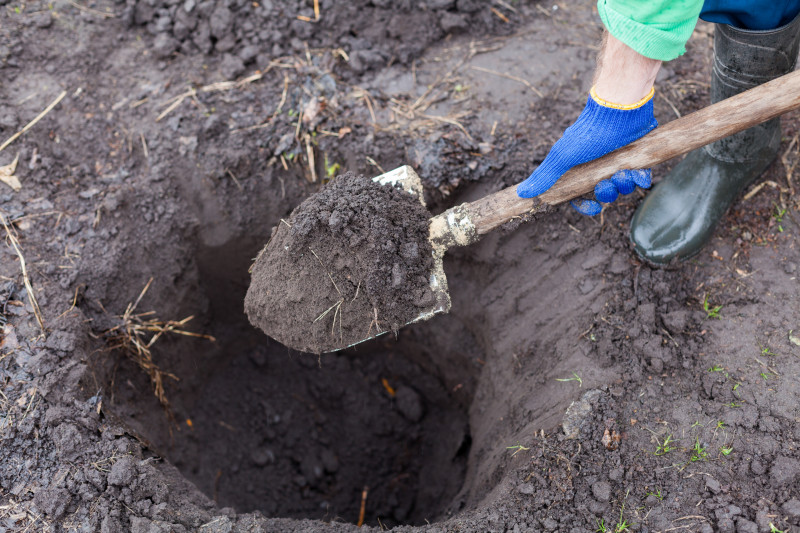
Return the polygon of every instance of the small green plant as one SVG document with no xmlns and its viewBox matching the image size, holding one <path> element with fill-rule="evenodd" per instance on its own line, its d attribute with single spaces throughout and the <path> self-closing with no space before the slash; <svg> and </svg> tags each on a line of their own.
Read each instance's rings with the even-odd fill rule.
<svg viewBox="0 0 800 533">
<path fill-rule="evenodd" d="M 774 524 L 770 522 L 769 524 L 770 528 L 770 533 L 786 533 L 789 531 L 787 530 L 779 530 Z"/>
<path fill-rule="evenodd" d="M 657 456 L 661 456 L 675 450 L 675 447 L 671 445 L 674 441 L 671 434 L 664 438 L 664 442 L 659 442 L 657 438 L 658 446 L 654 454 Z"/>
<path fill-rule="evenodd" d="M 573 377 L 567 378 L 556 378 L 556 381 L 563 382 L 576 381 L 579 383 L 579 387 L 582 387 L 582 380 L 576 372 L 572 371 Z"/>
<path fill-rule="evenodd" d="M 775 205 L 775 210 L 772 216 L 775 220 L 778 225 L 777 226 L 779 232 L 783 232 L 782 224 L 783 216 L 787 213 L 787 209 L 785 208 L 782 209 Z"/>
<path fill-rule="evenodd" d="M 516 450 L 512 453 L 511 457 L 515 456 L 518 453 L 522 451 L 527 451 L 531 449 L 529 447 L 525 447 L 518 443 L 518 444 L 514 446 L 510 446 L 506 447 L 506 449 L 511 450 Z"/>
<path fill-rule="evenodd" d="M 690 462 L 706 461 L 708 454 L 706 448 L 701 445 L 697 437 L 695 443 L 691 451 Z"/>
<path fill-rule="evenodd" d="M 630 531 L 631 524 L 630 524 L 625 520 L 623 520 L 615 526 L 614 532 L 617 533 L 622 533 L 628 531 Z"/>
<path fill-rule="evenodd" d="M 732 389 L 733 393 L 734 391 L 735 393 L 740 386 L 741 384 L 740 382 L 736 382 Z"/>
<path fill-rule="evenodd" d="M 330 164 L 326 153 L 324 159 L 326 176 L 328 180 L 332 179 L 341 168 L 340 164 L 335 162 L 332 164 Z"/>
<path fill-rule="evenodd" d="M 623 533 L 630 530 L 632 525 L 625 520 L 623 518 L 625 504 L 623 502 L 620 509 L 620 514 L 619 521 L 616 525 L 614 529 L 614 533 Z M 628 492 L 626 492 L 626 499 L 628 495 Z"/>
<path fill-rule="evenodd" d="M 646 493 L 646 497 L 653 496 L 655 496 L 658 500 L 663 501 L 664 497 L 662 493 L 660 488 L 657 488 L 655 492 L 651 491 Z"/>
<path fill-rule="evenodd" d="M 727 424 L 723 421 L 718 421 L 716 425 L 716 429 L 721 429 L 725 427 L 726 425 Z"/>
<path fill-rule="evenodd" d="M 761 372 L 760 375 L 765 381 L 767 381 L 774 376 L 771 373 Z"/>
<path fill-rule="evenodd" d="M 725 368 L 720 365 L 716 364 L 714 365 L 707 370 L 710 372 L 723 372 Z"/>
<path fill-rule="evenodd" d="M 736 408 L 741 406 L 741 403 L 733 401 L 729 403 L 728 406 L 732 408 Z"/>
<path fill-rule="evenodd" d="M 762 347 L 761 352 L 762 355 L 767 356 L 777 356 L 778 354 L 771 351 L 771 350 L 768 345 L 767 347 Z"/>
<path fill-rule="evenodd" d="M 710 304 L 708 298 L 707 293 L 704 297 L 703 308 L 707 315 L 707 319 L 715 318 L 720 319 L 719 313 L 724 306 L 720 305 L 714 307 Z"/>
<path fill-rule="evenodd" d="M 730 455 L 733 451 L 733 447 L 732 445 L 730 446 L 723 446 L 720 450 L 721 453 L 725 456 L 726 456 Z"/>
<path fill-rule="evenodd" d="M 595 532 L 603 533 L 607 533 L 609 531 L 608 530 L 604 523 L 604 519 L 596 519 L 596 522 L 598 527 Z"/>
</svg>

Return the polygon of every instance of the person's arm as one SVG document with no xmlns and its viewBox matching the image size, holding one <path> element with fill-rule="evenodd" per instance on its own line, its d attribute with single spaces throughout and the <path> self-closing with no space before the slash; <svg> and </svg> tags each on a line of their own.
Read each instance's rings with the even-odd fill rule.
<svg viewBox="0 0 800 533">
<path fill-rule="evenodd" d="M 633 104 L 640 101 L 648 95 L 653 88 L 656 77 L 662 63 L 661 61 L 648 58 L 640 54 L 613 36 L 605 32 L 593 83 L 594 94 L 606 102 L 623 105 Z"/>
<path fill-rule="evenodd" d="M 575 122 L 554 145 L 541 165 L 523 182 L 517 187 L 517 193 L 520 197 L 527 198 L 538 196 L 552 187 L 561 176 L 572 167 L 600 157 L 630 143 L 646 134 L 657 126 L 653 113 L 653 85 L 662 61 L 646 58 L 612 36 L 606 35 L 598 57 L 598 65 L 591 93 L 584 110 Z M 596 200 L 580 200 L 571 203 L 581 214 L 592 215 L 598 214 L 602 208 L 598 202 L 613 202 L 619 194 L 630 194 L 637 186 L 645 188 L 650 187 L 650 170 L 622 170 L 607 180 L 599 182 L 595 189 Z"/>
<path fill-rule="evenodd" d="M 685 44 L 694 29 L 704 0 L 598 0 L 598 11 L 607 31 L 598 58 L 593 87 L 584 110 L 575 122 L 554 145 L 541 165 L 517 187 L 518 196 L 526 198 L 535 197 L 548 190 L 567 171 L 574 166 L 593 160 L 630 143 L 657 127 L 653 112 L 654 82 L 662 61 L 674 59 L 685 51 Z M 638 170 L 621 170 L 609 179 L 601 181 L 595 188 L 596 200 L 585 200 L 571 203 L 580 212 L 589 216 L 601 212 L 600 202 L 612 202 L 621 194 L 628 194 L 638 187 L 649 188 L 651 180 L 650 169 Z"/>
</svg>

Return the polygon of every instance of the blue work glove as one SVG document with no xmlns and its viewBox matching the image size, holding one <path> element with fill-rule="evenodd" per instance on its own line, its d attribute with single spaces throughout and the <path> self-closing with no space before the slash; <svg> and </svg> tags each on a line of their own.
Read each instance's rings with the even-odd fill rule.
<svg viewBox="0 0 800 533">
<path fill-rule="evenodd" d="M 585 108 L 574 124 L 567 128 L 562 137 L 553 146 L 543 162 L 528 178 L 517 186 L 518 197 L 532 198 L 545 192 L 566 172 L 572 167 L 598 158 L 638 139 L 658 126 L 653 113 L 653 89 L 642 101 L 629 105 L 614 104 L 597 97 L 593 87 Z M 608 179 L 599 182 L 595 188 L 595 200 L 581 199 L 570 203 L 579 212 L 586 215 L 598 215 L 602 209 L 598 201 L 606 203 L 613 202 L 619 194 L 628 194 L 634 191 L 637 185 L 643 188 L 649 188 L 651 184 L 651 169 L 621 170 Z"/>
</svg>

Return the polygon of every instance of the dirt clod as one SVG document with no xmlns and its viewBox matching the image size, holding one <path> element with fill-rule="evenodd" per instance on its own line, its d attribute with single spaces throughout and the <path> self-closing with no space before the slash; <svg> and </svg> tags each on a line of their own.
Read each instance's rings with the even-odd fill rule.
<svg viewBox="0 0 800 533">
<path fill-rule="evenodd" d="M 319 193 L 306 200 L 277 229 L 273 237 L 258 257 L 252 269 L 252 281 L 245 300 L 245 310 L 251 322 L 276 340 L 296 350 L 316 353 L 342 348 L 379 333 L 396 330 L 419 315 L 421 309 L 433 301 L 428 279 L 433 263 L 432 251 L 428 238 L 428 212 L 416 198 L 396 188 L 377 184 L 368 178 L 349 173 L 338 177 Z"/>
</svg>

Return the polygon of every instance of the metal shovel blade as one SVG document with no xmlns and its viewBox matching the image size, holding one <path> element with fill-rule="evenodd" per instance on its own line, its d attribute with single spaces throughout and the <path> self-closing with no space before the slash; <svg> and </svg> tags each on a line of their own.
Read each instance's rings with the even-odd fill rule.
<svg viewBox="0 0 800 533">
<path fill-rule="evenodd" d="M 443 267 L 443 261 L 444 249 L 433 247 L 434 264 L 429 276 L 429 285 L 435 299 L 431 306 L 422 310 L 414 319 L 410 320 L 407 324 L 428 320 L 437 314 L 449 312 L 451 305 L 447 282 Z M 422 205 L 426 206 L 423 195 L 423 188 L 421 180 L 417 173 L 409 166 L 405 165 L 373 178 L 374 181 L 382 185 L 398 186 L 407 192 L 417 197 Z M 386 333 L 385 331 L 370 336 L 348 346 L 351 347 Z"/>
</svg>

